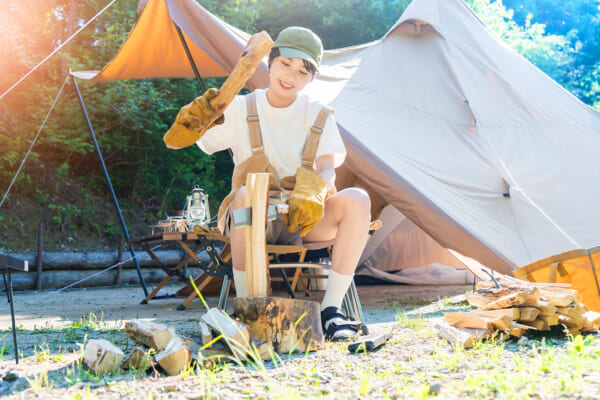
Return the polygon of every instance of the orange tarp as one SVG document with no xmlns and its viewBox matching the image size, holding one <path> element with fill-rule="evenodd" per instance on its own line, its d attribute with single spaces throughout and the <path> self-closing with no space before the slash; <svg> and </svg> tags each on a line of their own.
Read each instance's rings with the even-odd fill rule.
<svg viewBox="0 0 600 400">
<path fill-rule="evenodd" d="M 537 261 L 514 271 L 514 275 L 518 278 L 534 282 L 568 283 L 581 294 L 583 303 L 591 310 L 600 312 L 600 246 L 590 249 L 583 249 L 575 250 L 563 253 Z"/>
</svg>

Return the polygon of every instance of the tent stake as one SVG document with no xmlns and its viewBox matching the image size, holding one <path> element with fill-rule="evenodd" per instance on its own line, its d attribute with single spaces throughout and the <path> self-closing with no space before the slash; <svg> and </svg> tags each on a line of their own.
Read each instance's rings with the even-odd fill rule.
<svg viewBox="0 0 600 400">
<path fill-rule="evenodd" d="M 115 193 L 99 147 L 98 143 L 81 94 L 77 82 L 77 78 L 73 76 L 73 81 L 76 92 L 86 121 L 95 146 L 96 152 L 99 158 L 107 183 L 118 215 L 125 238 L 129 241 L 130 238 L 127 227 L 125 222 Z M 138 274 L 145 296 L 148 297 L 148 292 L 134 248 L 128 244 L 129 249 L 136 267 Z"/>
<path fill-rule="evenodd" d="M 206 88 L 200 75 L 192 56 L 186 41 L 180 28 L 175 24 L 174 24 L 180 40 L 183 46 L 189 62 L 197 80 L 200 86 L 202 93 L 206 92 Z"/>
</svg>

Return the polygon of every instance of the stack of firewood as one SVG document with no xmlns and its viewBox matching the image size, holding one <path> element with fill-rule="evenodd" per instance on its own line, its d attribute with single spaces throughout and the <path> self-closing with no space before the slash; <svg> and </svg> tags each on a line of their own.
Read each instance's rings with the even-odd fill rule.
<svg viewBox="0 0 600 400">
<path fill-rule="evenodd" d="M 574 336 L 582 332 L 596 332 L 600 326 L 600 313 L 590 311 L 581 301 L 581 297 L 577 290 L 568 288 L 563 284 L 533 283 L 506 277 L 496 283 L 487 281 L 478 283 L 475 291 L 464 294 L 467 302 L 478 309 L 465 312 L 457 312 L 445 313 L 444 318 L 446 323 L 436 325 L 441 335 L 450 342 L 465 347 L 471 347 L 476 340 L 493 338 L 504 339 L 510 336 L 521 338 L 527 330 L 548 331 L 556 327 Z"/>
<path fill-rule="evenodd" d="M 211 369 L 218 363 L 229 362 L 244 362 L 249 358 L 254 359 L 271 360 L 274 354 L 272 345 L 252 338 L 249 326 L 232 318 L 220 308 L 212 308 L 199 320 L 198 333 L 191 338 L 177 334 L 174 327 L 163 324 L 138 320 L 127 322 L 124 330 L 137 344 L 126 357 L 120 348 L 104 339 L 92 339 L 87 342 L 83 357 L 85 364 L 94 372 L 99 375 L 115 371 L 121 368 L 143 370 L 151 368 L 163 371 L 168 375 L 176 375 L 193 364 Z"/>
</svg>

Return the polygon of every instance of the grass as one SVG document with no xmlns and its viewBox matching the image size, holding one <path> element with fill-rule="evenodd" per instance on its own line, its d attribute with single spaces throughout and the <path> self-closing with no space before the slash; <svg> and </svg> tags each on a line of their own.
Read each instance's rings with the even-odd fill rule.
<svg viewBox="0 0 600 400">
<path fill-rule="evenodd" d="M 273 362 L 253 361 L 217 365 L 213 370 L 191 367 L 167 381 L 200 398 L 256 398 L 292 400 L 302 398 L 336 399 L 423 399 L 435 397 L 446 399 L 483 399 L 586 398 L 600 396 L 600 338 L 598 334 L 567 337 L 555 333 L 530 335 L 528 343 L 520 345 L 515 340 L 478 342 L 473 349 L 454 348 L 441 339 L 433 327 L 445 310 L 455 311 L 462 306 L 445 298 L 423 307 L 406 308 L 402 303 L 394 303 L 394 322 L 372 330 L 394 331 L 391 340 L 377 352 L 349 354 L 344 343 L 331 343 L 322 351 L 304 354 L 278 355 Z M 56 329 L 46 326 L 30 331 L 21 330 L 40 339 L 23 363 L 68 364 L 60 370 L 42 372 L 28 377 L 29 389 L 34 392 L 57 390 L 62 387 L 85 385 L 68 396 L 74 399 L 94 398 L 97 386 L 109 387 L 123 398 L 168 398 L 154 385 L 164 378 L 154 379 L 154 372 L 124 371 L 99 377 L 82 364 L 80 353 L 73 357 L 71 341 L 76 340 L 78 353 L 87 339 L 95 335 L 115 341 L 126 341 L 126 335 L 121 331 L 122 324 L 108 324 L 95 315 L 83 315 L 81 319 L 66 327 Z M 148 377 L 155 388 L 149 391 Z M 0 350 L 0 356 L 8 351 L 6 346 Z M 54 343 L 56 335 L 63 338 Z"/>
</svg>

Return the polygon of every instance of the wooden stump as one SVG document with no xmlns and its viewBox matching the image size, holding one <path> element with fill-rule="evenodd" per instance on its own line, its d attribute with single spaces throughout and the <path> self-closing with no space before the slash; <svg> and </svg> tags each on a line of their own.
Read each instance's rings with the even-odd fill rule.
<svg viewBox="0 0 600 400">
<path fill-rule="evenodd" d="M 281 353 L 288 353 L 295 350 L 302 352 L 317 350 L 324 347 L 324 338 L 321 326 L 320 308 L 317 302 L 284 298 L 264 297 L 260 298 L 235 298 L 234 303 L 234 311 L 237 317 L 250 326 L 252 337 L 272 344 L 275 351 Z"/>
</svg>

